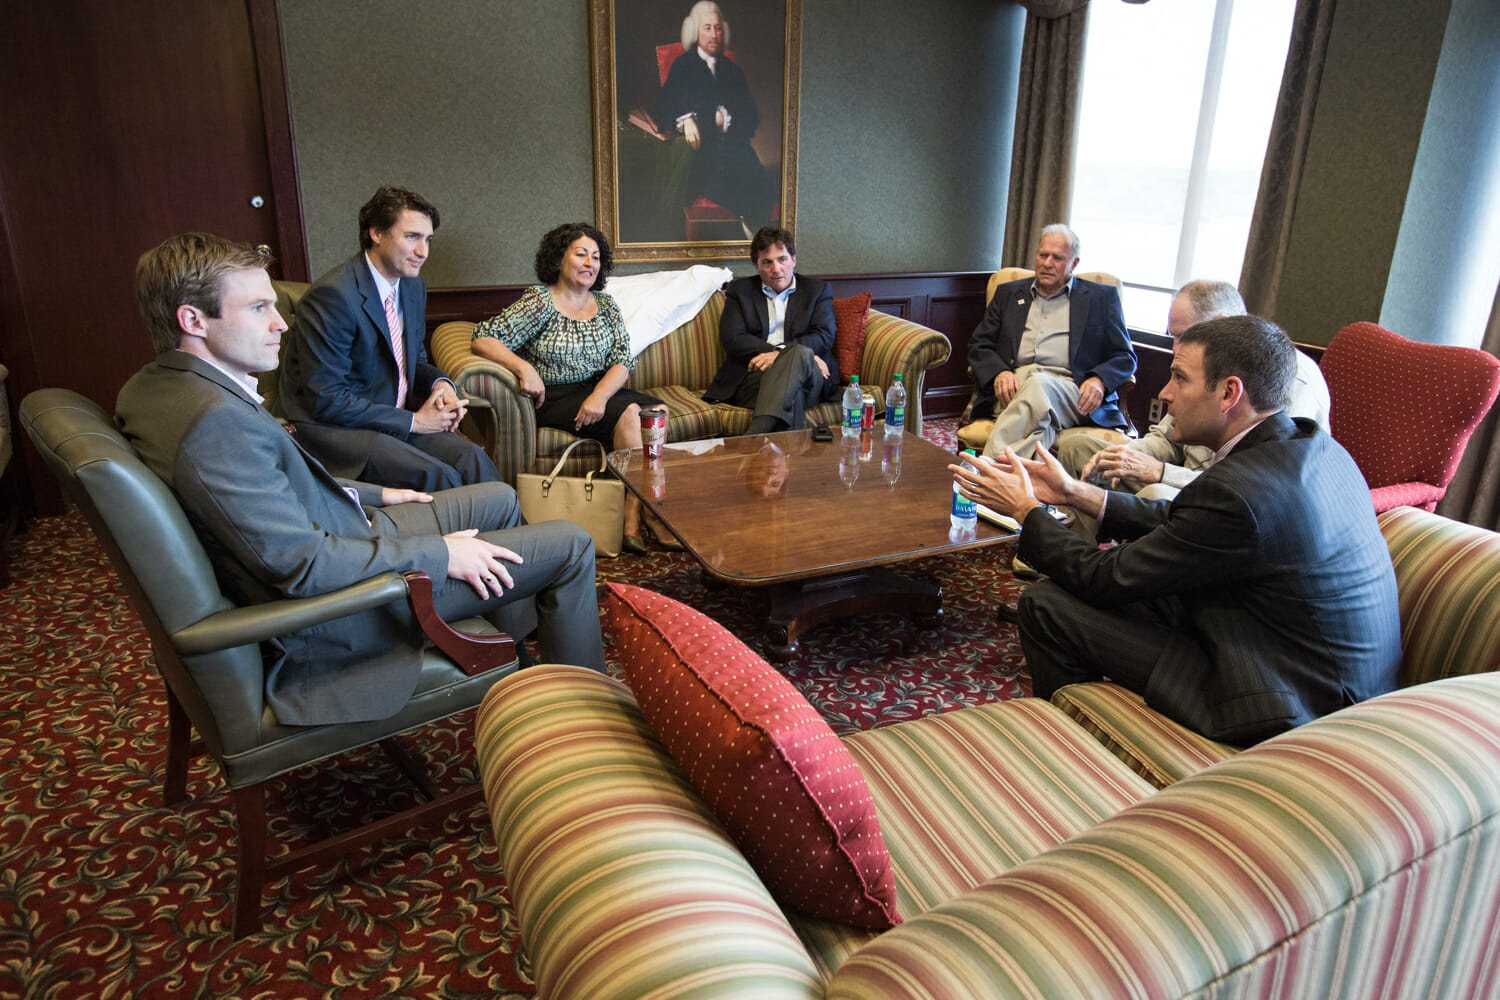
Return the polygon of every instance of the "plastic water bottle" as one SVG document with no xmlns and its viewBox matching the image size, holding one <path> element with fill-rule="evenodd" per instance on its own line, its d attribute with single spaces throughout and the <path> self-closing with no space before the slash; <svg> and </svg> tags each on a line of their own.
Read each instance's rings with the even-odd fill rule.
<svg viewBox="0 0 1500 1000">
<path fill-rule="evenodd" d="M 854 374 L 844 392 L 842 400 L 843 416 L 843 436 L 857 438 L 861 433 L 863 410 L 863 395 L 859 385 L 859 377 Z"/>
<path fill-rule="evenodd" d="M 887 390 L 885 400 L 885 437 L 899 436 L 904 428 L 906 393 L 901 374 L 896 372 L 892 385 Z"/>
<path fill-rule="evenodd" d="M 974 502 L 966 497 L 960 491 L 956 478 L 954 482 L 950 522 L 951 528 L 962 532 L 974 532 L 977 528 L 977 512 Z M 962 466 L 972 472 L 977 472 L 976 463 L 976 452 L 967 448 L 963 453 Z"/>
</svg>

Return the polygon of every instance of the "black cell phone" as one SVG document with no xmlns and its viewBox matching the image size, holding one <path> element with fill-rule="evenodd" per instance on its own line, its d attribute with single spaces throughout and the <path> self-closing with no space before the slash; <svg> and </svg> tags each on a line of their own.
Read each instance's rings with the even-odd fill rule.
<svg viewBox="0 0 1500 1000">
<path fill-rule="evenodd" d="M 832 441 L 832 434 L 830 428 L 826 425 L 815 425 L 812 425 L 811 439 L 815 441 L 826 442 Z"/>
</svg>

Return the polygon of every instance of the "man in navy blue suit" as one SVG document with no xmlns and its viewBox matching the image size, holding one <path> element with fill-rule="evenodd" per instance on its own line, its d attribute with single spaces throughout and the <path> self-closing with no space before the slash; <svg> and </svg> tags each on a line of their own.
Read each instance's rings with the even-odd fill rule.
<svg viewBox="0 0 1500 1000">
<path fill-rule="evenodd" d="M 1060 430 L 1086 424 L 1122 430 L 1126 425 L 1116 391 L 1135 373 L 1136 359 L 1125 323 L 1119 293 L 1114 287 L 1073 277 L 1079 258 L 1078 238 L 1066 225 L 1054 224 L 1044 227 L 1035 259 L 1035 277 L 999 285 L 970 342 L 968 358 L 979 388 L 972 415 L 978 420 L 993 416 L 995 423 L 983 453 L 992 458 L 1008 447 L 1029 458 L 1035 448 L 1049 448 Z"/>
<path fill-rule="evenodd" d="M 1212 739 L 1249 744 L 1394 687 L 1401 658 L 1399 615 L 1393 565 L 1374 515 L 1366 482 L 1349 454 L 1312 420 L 1288 417 L 1282 409 L 1296 371 L 1295 347 L 1282 329 L 1256 316 L 1235 316 L 1198 323 L 1179 336 L 1170 381 L 1160 394 L 1173 418 L 1172 434 L 1179 443 L 1213 448 L 1216 460 L 1169 502 L 1106 490 L 1072 478 L 1050 454 L 1024 461 L 1012 451 L 973 475 L 953 466 L 965 494 L 1023 523 L 1019 554 L 1049 578 L 1028 588 L 1018 605 L 1020 636 L 1037 696 L 1045 698 L 1065 684 L 1109 677 L 1176 721 Z M 1100 534 L 1127 540 L 1106 551 L 1049 517 L 1042 503 L 1063 503 L 1100 520 Z"/>
<path fill-rule="evenodd" d="M 448 376 L 426 360 L 425 285 L 419 275 L 439 223 L 438 210 L 414 191 L 384 186 L 359 210 L 361 252 L 319 278 L 298 303 L 281 364 L 276 413 L 294 424 L 301 444 L 336 476 L 426 492 L 501 479 L 484 449 L 456 433 L 466 405 Z"/>
</svg>

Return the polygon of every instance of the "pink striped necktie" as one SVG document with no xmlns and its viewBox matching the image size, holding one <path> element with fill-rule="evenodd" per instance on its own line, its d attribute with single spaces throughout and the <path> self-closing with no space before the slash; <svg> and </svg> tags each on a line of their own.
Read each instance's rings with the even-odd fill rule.
<svg viewBox="0 0 1500 1000">
<path fill-rule="evenodd" d="M 404 407 L 408 386 L 405 364 L 403 331 L 396 304 L 395 291 L 392 290 L 385 299 L 384 305 L 391 339 L 391 345 L 398 372 L 396 403 L 397 407 Z"/>
</svg>

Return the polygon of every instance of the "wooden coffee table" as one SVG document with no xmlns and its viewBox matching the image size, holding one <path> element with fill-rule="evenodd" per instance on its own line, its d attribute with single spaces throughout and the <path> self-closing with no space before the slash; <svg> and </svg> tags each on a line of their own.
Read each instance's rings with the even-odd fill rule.
<svg viewBox="0 0 1500 1000">
<path fill-rule="evenodd" d="M 971 536 L 950 536 L 953 454 L 907 432 L 899 440 L 899 474 L 892 485 L 882 473 L 887 444 L 878 431 L 857 440 L 856 461 L 845 463 L 844 441 L 836 428 L 833 442 L 815 442 L 808 430 L 669 444 L 660 459 L 648 463 L 642 449 L 612 453 L 609 461 L 626 484 L 699 561 L 707 578 L 742 587 L 767 588 L 771 597 L 766 639 L 771 657 L 785 661 L 797 650 L 798 636 L 824 620 L 875 612 L 898 612 L 927 627 L 939 623 L 942 613 L 941 589 L 932 582 L 894 573 L 891 565 L 1005 541 L 1015 534 L 982 521 Z M 840 476 L 852 465 L 858 472 L 850 486 Z"/>
</svg>

